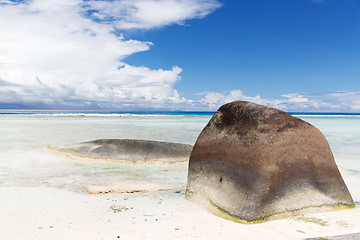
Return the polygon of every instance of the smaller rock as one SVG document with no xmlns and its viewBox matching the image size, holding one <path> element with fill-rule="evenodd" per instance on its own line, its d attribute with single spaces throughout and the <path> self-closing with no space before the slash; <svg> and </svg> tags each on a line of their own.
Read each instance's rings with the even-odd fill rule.
<svg viewBox="0 0 360 240">
<path fill-rule="evenodd" d="M 125 209 L 126 207 L 122 205 L 114 205 L 110 206 L 111 209 L 115 211 L 121 211 Z"/>
<path fill-rule="evenodd" d="M 49 146 L 43 150 L 56 153 L 77 160 L 96 162 L 101 162 L 128 163 L 155 163 L 159 164 L 166 163 L 164 164 L 187 162 L 192 150 L 192 145 L 177 143 L 134 139 L 100 139 L 92 141 L 79 143 L 74 145 L 53 146 Z"/>
</svg>

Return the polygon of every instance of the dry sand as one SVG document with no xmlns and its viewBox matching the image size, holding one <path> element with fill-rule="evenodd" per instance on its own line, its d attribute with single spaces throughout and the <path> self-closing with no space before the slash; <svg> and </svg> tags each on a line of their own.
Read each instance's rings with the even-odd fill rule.
<svg viewBox="0 0 360 240">
<path fill-rule="evenodd" d="M 133 240 L 140 239 L 204 239 L 209 240 L 232 239 L 277 239 L 300 239 L 360 232 L 360 208 L 341 211 L 304 215 L 288 219 L 272 221 L 266 223 L 250 225 L 244 225 L 232 222 L 215 216 L 201 209 L 184 198 L 184 189 L 176 189 L 145 193 L 133 193 L 92 195 L 85 192 L 81 193 L 76 193 L 61 189 L 38 187 L 0 187 L 0 240 L 14 239 L 18 240 L 27 239 L 47 240 L 64 239 L 88 240 L 129 239 Z M 114 210 L 116 206 L 120 208 Z"/>
</svg>

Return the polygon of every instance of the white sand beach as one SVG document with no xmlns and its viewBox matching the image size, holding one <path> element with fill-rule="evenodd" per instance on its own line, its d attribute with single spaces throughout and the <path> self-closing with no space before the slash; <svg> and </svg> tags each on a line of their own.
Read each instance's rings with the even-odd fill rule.
<svg viewBox="0 0 360 240">
<path fill-rule="evenodd" d="M 1 188 L 0 200 L 1 212 L 0 239 L 92 239 L 96 240 L 105 239 L 211 239 L 215 240 L 222 239 L 303 239 L 309 237 L 326 236 L 360 232 L 360 208 L 341 211 L 304 215 L 287 219 L 271 221 L 266 223 L 247 225 L 235 223 L 215 216 L 203 210 L 185 199 L 183 190 L 162 191 L 149 194 L 124 194 L 92 195 L 84 193 L 74 193 L 64 190 L 33 187 Z M 114 211 L 110 207 L 115 205 L 126 206 L 123 211 Z"/>
<path fill-rule="evenodd" d="M 347 185 L 357 205 L 354 209 L 340 211 L 310 214 L 258 224 L 241 224 L 232 222 L 210 214 L 191 202 L 185 199 L 187 164 L 145 165 L 131 165 L 81 162 L 40 150 L 45 146 L 50 145 L 75 143 L 100 138 L 131 138 L 160 140 L 192 144 L 210 116 L 150 117 L 103 117 L 45 116 L 2 116 L 0 130 L 2 137 L 0 147 L 2 154 L 0 165 L 0 239 L 30 239 L 92 239 L 96 240 L 121 239 L 274 239 L 301 239 L 360 232 L 360 192 L 358 186 L 359 179 L 358 138 L 358 119 L 337 119 L 333 122 L 330 118 L 309 119 L 323 131 L 328 138 Z M 95 192 L 111 192 L 107 194 L 89 194 L 89 186 Z"/>
</svg>

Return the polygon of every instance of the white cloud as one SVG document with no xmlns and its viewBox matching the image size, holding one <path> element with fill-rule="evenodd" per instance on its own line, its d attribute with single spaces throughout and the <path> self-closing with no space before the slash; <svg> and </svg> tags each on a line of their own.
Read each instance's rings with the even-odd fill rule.
<svg viewBox="0 0 360 240">
<path fill-rule="evenodd" d="M 22 1 L 17 0 L 13 1 L 15 0 L 0 0 L 0 4 L 7 5 L 16 5 L 20 3 Z"/>
<path fill-rule="evenodd" d="M 206 106 L 206 110 L 217 110 L 222 105 L 229 102 L 238 100 L 249 101 L 264 105 L 270 106 L 290 112 L 360 112 L 360 91 L 346 91 L 328 92 L 306 93 L 294 93 L 281 95 L 282 98 L 274 99 L 261 98 L 260 96 L 251 97 L 244 95 L 241 90 L 233 90 L 228 93 L 219 93 L 217 92 L 203 93 L 204 97 L 199 101 L 201 105 Z"/>
<path fill-rule="evenodd" d="M 286 99 L 279 99 L 279 103 L 277 106 L 281 109 L 290 112 L 331 112 L 340 110 L 339 106 L 332 103 L 321 97 L 319 93 L 315 93 L 311 94 L 307 93 L 293 93 L 289 94 L 280 95 Z"/>
<path fill-rule="evenodd" d="M 238 100 L 241 100 L 254 102 L 260 104 L 266 104 L 266 101 L 262 100 L 259 96 L 251 97 L 245 96 L 241 90 L 232 90 L 229 94 L 225 94 L 216 92 L 211 92 L 206 94 L 200 101 L 201 104 L 205 105 L 211 110 L 215 110 L 219 108 L 222 105 L 226 103 Z"/>
<path fill-rule="evenodd" d="M 138 52 L 149 50 L 153 43 L 128 39 L 124 39 L 121 34 L 115 34 L 114 24 L 119 27 L 136 22 L 136 28 L 149 28 L 181 23 L 183 20 L 202 17 L 214 10 L 218 5 L 216 1 L 212 0 L 143 1 L 139 0 L 125 1 L 114 1 L 46 0 L 16 1 L 0 0 L 0 107 L 13 104 L 24 106 L 42 105 L 80 108 L 90 106 L 107 107 L 135 106 L 139 105 L 144 106 L 160 107 L 167 102 L 187 102 L 186 99 L 180 98 L 173 84 L 180 79 L 181 68 L 176 66 L 169 70 L 130 66 L 123 61 L 125 57 Z M 111 23 L 96 21 L 83 12 L 94 8 L 98 9 L 99 17 L 102 13 L 105 18 L 120 16 Z M 138 15 L 139 10 L 144 17 L 140 19 Z M 133 15 L 129 14 L 130 8 L 135 11 Z M 164 12 L 172 16 L 167 18 Z M 84 8 L 84 2 L 89 6 Z"/>
<path fill-rule="evenodd" d="M 202 18 L 221 6 L 221 4 L 216 0 L 128 0 L 104 1 L 90 0 L 84 5 L 85 9 L 89 10 L 89 15 L 101 21 L 109 21 L 119 29 L 148 29 L 156 27 L 160 27 L 173 24 L 184 24 L 186 19 Z"/>
<path fill-rule="evenodd" d="M 293 103 L 305 103 L 309 101 L 308 98 L 305 97 L 300 94 L 294 93 L 296 94 L 292 93 L 294 94 L 285 94 L 280 96 L 285 97 L 289 99 L 286 101 Z"/>
<path fill-rule="evenodd" d="M 340 109 L 344 111 L 351 112 L 357 112 L 359 111 L 360 101 L 360 91 L 337 91 L 333 92 L 323 92 L 315 94 L 309 94 L 309 96 L 314 97 L 318 97 L 324 99 L 324 101 L 331 103 L 335 108 Z"/>
</svg>

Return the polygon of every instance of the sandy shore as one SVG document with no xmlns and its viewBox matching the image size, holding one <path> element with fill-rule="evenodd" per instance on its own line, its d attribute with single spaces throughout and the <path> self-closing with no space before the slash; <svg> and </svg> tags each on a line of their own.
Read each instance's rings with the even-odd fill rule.
<svg viewBox="0 0 360 240">
<path fill-rule="evenodd" d="M 360 207 L 349 210 L 306 215 L 295 217 L 290 219 L 278 220 L 261 224 L 249 225 L 238 224 L 215 216 L 201 209 L 185 199 L 183 189 L 164 190 L 150 193 L 114 194 L 92 195 L 85 192 L 81 193 L 76 193 L 61 189 L 38 187 L 0 187 L 0 239 L 88 239 L 104 240 L 111 239 L 204 239 L 210 240 L 229 239 L 300 239 L 360 232 Z M 117 205 L 121 211 L 113 210 Z"/>
</svg>

